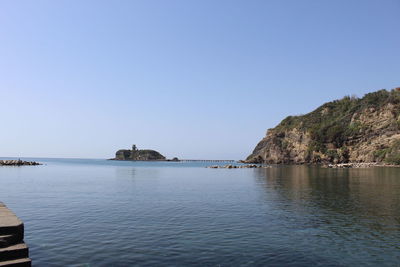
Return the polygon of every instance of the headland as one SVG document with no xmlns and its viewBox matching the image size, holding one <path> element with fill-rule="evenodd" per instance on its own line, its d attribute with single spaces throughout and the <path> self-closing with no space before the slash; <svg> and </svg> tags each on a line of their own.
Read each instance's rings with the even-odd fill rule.
<svg viewBox="0 0 400 267">
<path fill-rule="evenodd" d="M 347 96 L 341 99 L 326 103 L 310 113 L 299 116 L 289 116 L 274 128 L 268 130 L 265 137 L 259 142 L 251 154 L 244 162 L 251 163 L 284 164 L 349 164 L 337 167 L 349 166 L 354 167 L 385 166 L 400 165 L 400 88 L 396 88 L 390 91 L 382 90 L 367 94 L 361 98 Z"/>
</svg>

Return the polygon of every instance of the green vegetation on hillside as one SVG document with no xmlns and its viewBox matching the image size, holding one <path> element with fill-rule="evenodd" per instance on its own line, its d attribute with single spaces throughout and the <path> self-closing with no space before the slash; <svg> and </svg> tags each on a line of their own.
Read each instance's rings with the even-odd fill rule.
<svg viewBox="0 0 400 267">
<path fill-rule="evenodd" d="M 309 147 L 309 152 L 315 151 L 320 152 L 334 158 L 339 157 L 337 150 L 328 150 L 326 144 L 331 144 L 336 148 L 344 149 L 345 142 L 354 137 L 360 136 L 367 130 L 367 126 L 357 122 L 352 123 L 351 120 L 355 113 L 360 113 L 367 109 L 377 110 L 389 104 L 394 105 L 393 111 L 396 112 L 395 116 L 399 116 L 400 110 L 400 91 L 398 88 L 390 91 L 382 90 L 367 94 L 362 98 L 359 98 L 347 96 L 340 100 L 333 101 L 325 104 L 308 114 L 300 116 L 290 116 L 283 120 L 274 130 L 278 133 L 297 128 L 301 130 L 309 132 L 312 141 Z M 395 130 L 400 130 L 400 120 L 397 120 L 391 127 Z"/>
<path fill-rule="evenodd" d="M 393 164 L 400 165 L 400 140 L 397 140 L 391 147 L 378 150 L 374 152 L 374 155 L 378 161 L 381 161 L 385 162 L 389 164 Z"/>
</svg>

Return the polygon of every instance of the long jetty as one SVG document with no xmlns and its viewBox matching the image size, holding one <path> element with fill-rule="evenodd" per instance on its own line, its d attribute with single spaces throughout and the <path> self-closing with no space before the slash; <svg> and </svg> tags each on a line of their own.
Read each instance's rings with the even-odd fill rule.
<svg viewBox="0 0 400 267">
<path fill-rule="evenodd" d="M 31 260 L 29 257 L 29 250 L 27 245 L 23 242 L 24 236 L 24 225 L 22 221 L 11 211 L 2 203 L 0 201 L 0 267 L 31 267 Z"/>
</svg>

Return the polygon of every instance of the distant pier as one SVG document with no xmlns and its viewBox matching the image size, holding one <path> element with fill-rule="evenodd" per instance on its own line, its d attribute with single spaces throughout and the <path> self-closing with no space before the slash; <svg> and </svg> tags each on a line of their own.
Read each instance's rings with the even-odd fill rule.
<svg viewBox="0 0 400 267">
<path fill-rule="evenodd" d="M 2 203 L 0 201 L 0 267 L 5 267 L 3 266 L 12 267 L 31 267 L 31 260 L 29 257 L 29 250 L 27 246 L 23 241 L 24 237 L 24 225 L 22 221 L 11 211 Z"/>
</svg>

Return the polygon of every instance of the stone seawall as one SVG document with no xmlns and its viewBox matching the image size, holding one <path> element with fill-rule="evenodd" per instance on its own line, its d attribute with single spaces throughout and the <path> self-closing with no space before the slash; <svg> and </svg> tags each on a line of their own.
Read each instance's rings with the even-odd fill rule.
<svg viewBox="0 0 400 267">
<path fill-rule="evenodd" d="M 6 266 L 9 267 L 31 267 L 31 260 L 29 257 L 29 250 L 27 246 L 23 241 L 24 237 L 24 225 L 22 221 L 11 211 L 2 203 L 0 201 L 0 267 Z"/>
</svg>

